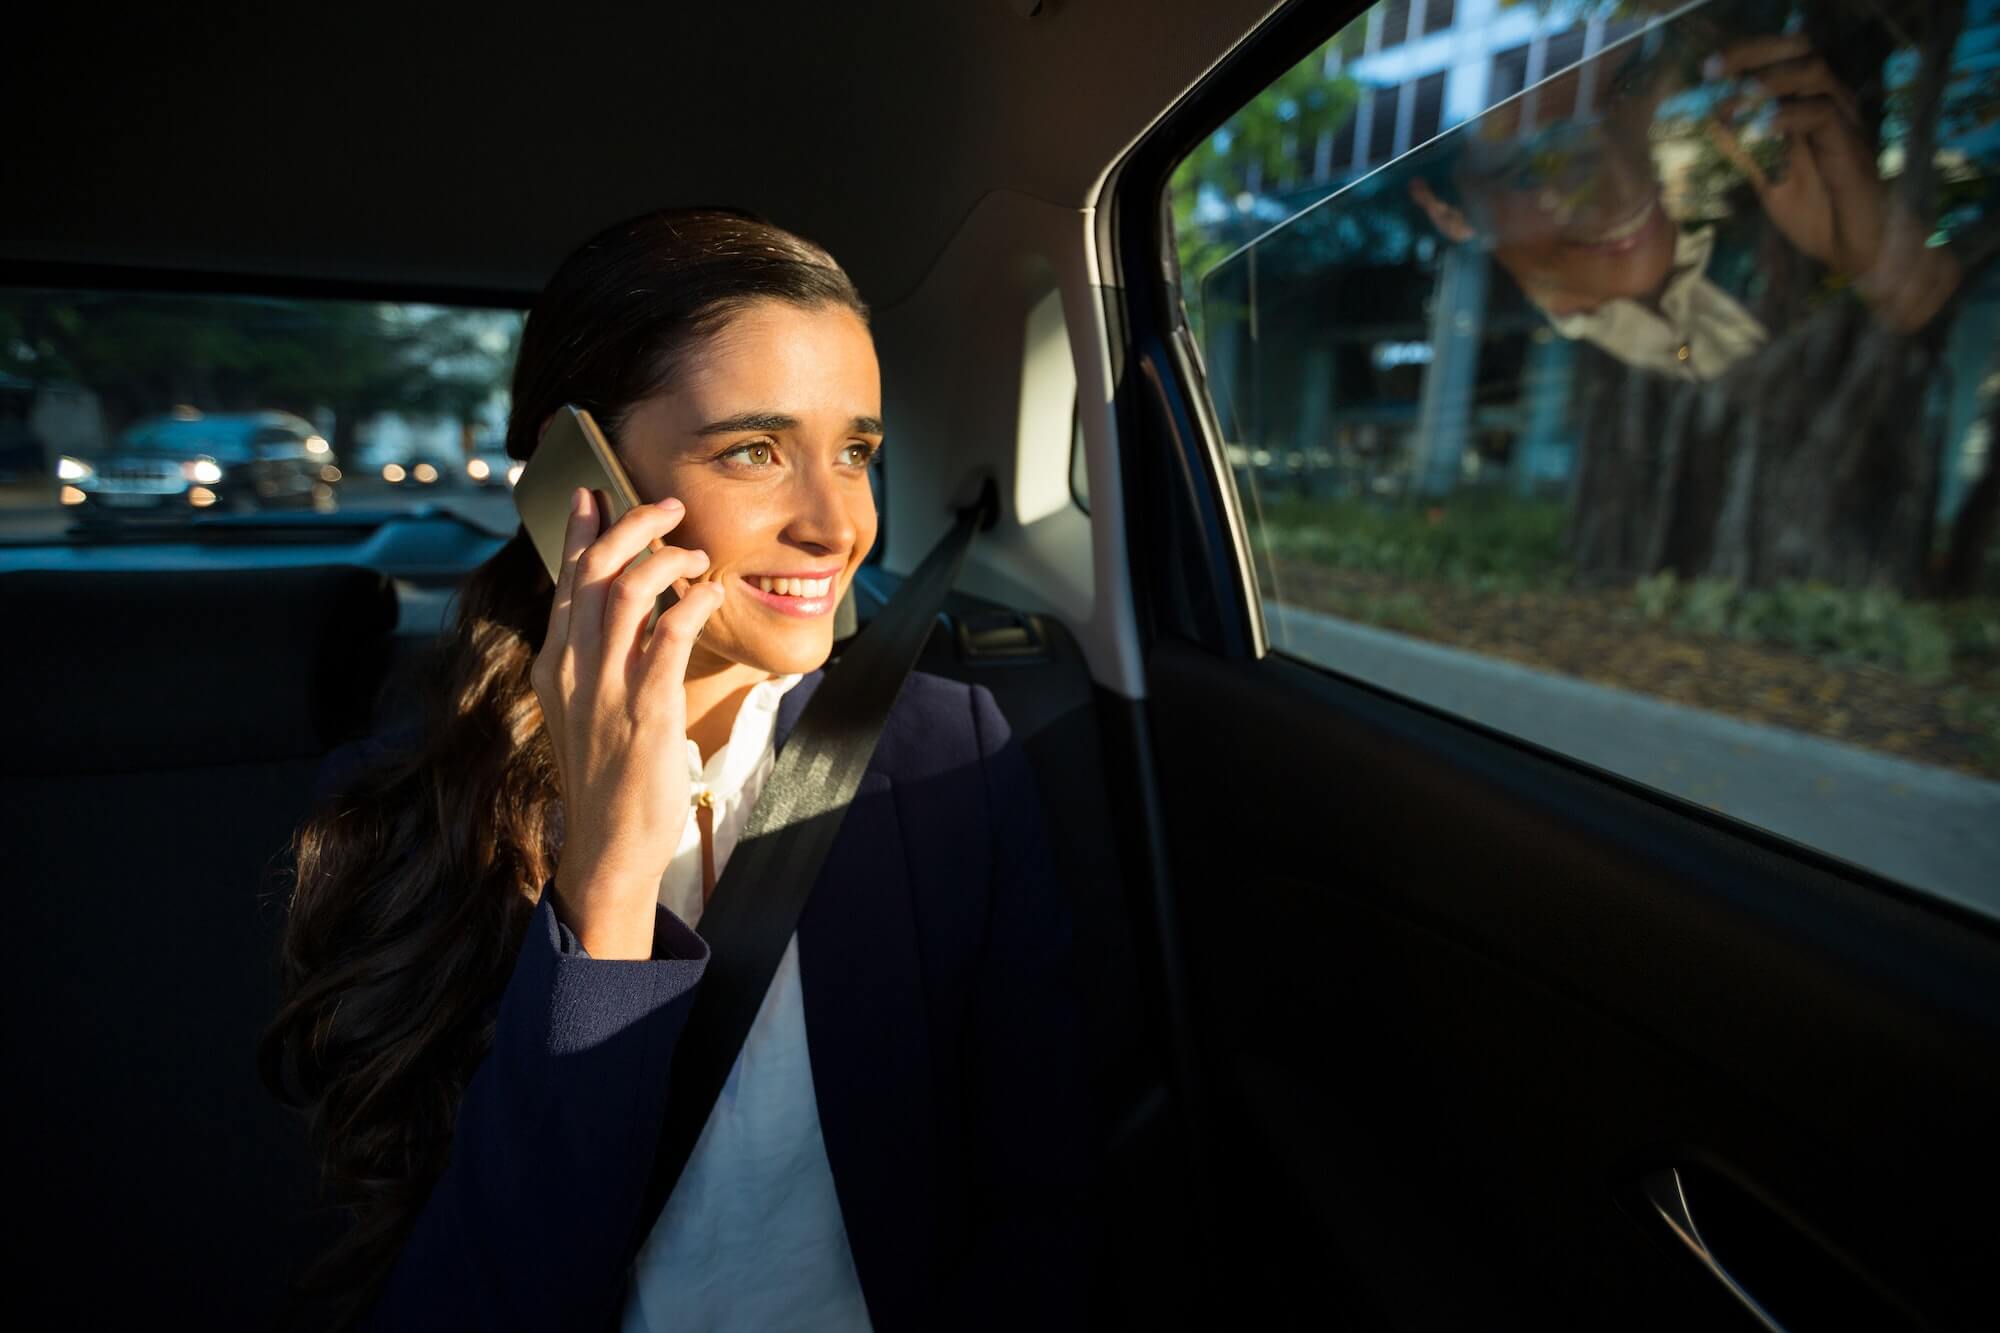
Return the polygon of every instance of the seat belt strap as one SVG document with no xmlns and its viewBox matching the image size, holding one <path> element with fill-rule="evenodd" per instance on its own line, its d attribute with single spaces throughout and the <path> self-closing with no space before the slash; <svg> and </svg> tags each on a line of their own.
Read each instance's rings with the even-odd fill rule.
<svg viewBox="0 0 2000 1333">
<path fill-rule="evenodd" d="M 993 525 L 998 513 L 997 487 L 988 477 L 976 502 L 959 510 L 954 524 L 827 673 L 801 711 L 747 818 L 743 832 L 703 913 L 700 930 L 712 953 L 675 1052 L 660 1141 L 638 1227 L 628 1247 L 627 1268 L 649 1234 L 682 1172 L 743 1045 L 903 684 L 913 670 L 976 532 Z"/>
</svg>

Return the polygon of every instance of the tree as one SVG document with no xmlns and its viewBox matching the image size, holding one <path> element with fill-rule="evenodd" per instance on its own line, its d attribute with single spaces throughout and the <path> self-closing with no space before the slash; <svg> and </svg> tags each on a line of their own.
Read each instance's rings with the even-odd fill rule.
<svg viewBox="0 0 2000 1333">
<path fill-rule="evenodd" d="M 1942 372 L 1951 306 L 1920 331 L 1886 328 L 1829 270 L 1801 256 L 1778 236 L 1746 189 L 1732 204 L 1733 219 L 1749 232 L 1762 289 L 1755 311 L 1773 334 L 1770 343 L 1717 381 L 1687 384 L 1631 368 L 1591 349 L 1581 360 L 1575 411 L 1580 447 L 1573 494 L 1571 540 L 1574 567 L 1585 577 L 1620 579 L 1661 571 L 1759 584 L 1813 579 L 1849 586 L 1879 583 L 1913 594 L 1928 587 L 1942 440 L 1925 402 Z M 1928 229 L 1957 200 L 1990 195 L 1990 169 L 1969 193 L 1965 181 L 1941 181 L 1937 168 L 1939 133 L 1954 100 L 1953 60 L 1963 6 L 1911 2 L 1865 15 L 1866 31 L 1842 10 L 1809 13 L 1806 29 L 1820 52 L 1845 58 L 1871 141 L 1900 141 L 1904 169 L 1890 186 Z M 1968 288 L 1995 254 L 1994 217 L 1972 218 L 1953 245 Z M 1990 487 L 1975 491 L 1964 515 L 1967 531 L 1952 544 L 1955 570 L 1974 567 Z M 1916 73 L 1893 96 L 1881 73 L 1896 34 L 1908 35 Z"/>
<path fill-rule="evenodd" d="M 1352 24 L 1280 77 L 1200 144 L 1176 167 L 1169 184 L 1173 235 L 1183 284 L 1185 304 L 1198 325 L 1200 314 L 1199 280 L 1249 235 L 1242 221 L 1222 226 L 1196 219 L 1204 195 L 1233 202 L 1244 196 L 1274 195 L 1306 184 L 1300 158 L 1324 133 L 1334 132 L 1351 117 L 1359 97 L 1356 81 L 1344 74 L 1327 75 L 1330 48 L 1353 44 L 1349 35 L 1359 25 Z M 1257 227 L 1254 210 L 1245 210 Z"/>
</svg>

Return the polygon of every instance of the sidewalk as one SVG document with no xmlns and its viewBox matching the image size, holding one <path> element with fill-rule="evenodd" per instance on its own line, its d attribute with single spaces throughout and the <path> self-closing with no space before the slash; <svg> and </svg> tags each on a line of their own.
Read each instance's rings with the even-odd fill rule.
<svg viewBox="0 0 2000 1333">
<path fill-rule="evenodd" d="M 1539 744 L 1814 847 L 1957 903 L 2000 917 L 2000 784 L 1778 728 L 1766 727 L 1466 652 L 1266 600 L 1265 613 L 1274 648 Z"/>
</svg>

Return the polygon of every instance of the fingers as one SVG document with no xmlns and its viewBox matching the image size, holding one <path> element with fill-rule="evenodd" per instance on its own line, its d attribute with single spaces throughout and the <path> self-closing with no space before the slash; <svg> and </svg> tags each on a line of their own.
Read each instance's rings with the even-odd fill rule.
<svg viewBox="0 0 2000 1333">
<path fill-rule="evenodd" d="M 720 583 L 690 583 L 678 602 L 661 614 L 653 629 L 636 689 L 643 698 L 642 708 L 657 709 L 672 722 L 685 726 L 684 679 L 693 644 L 710 616 L 723 603 L 724 595 Z"/>
<path fill-rule="evenodd" d="M 1847 122 L 1857 128 L 1861 126 L 1859 107 L 1850 89 L 1839 80 L 1802 34 L 1787 34 L 1754 39 L 1733 45 L 1722 52 L 1721 67 L 1727 76 L 1746 75 L 1754 92 L 1761 91 L 1780 98 L 1829 98 Z"/>
<path fill-rule="evenodd" d="M 606 600 L 611 582 L 658 537 L 673 528 L 685 514 L 680 501 L 671 497 L 657 503 L 636 506 L 593 540 L 578 561 L 568 640 L 574 652 L 595 661 L 602 650 Z"/>
<path fill-rule="evenodd" d="M 1719 52 L 1719 72 L 1722 77 L 1736 77 L 1768 65 L 1812 55 L 1810 39 L 1802 33 L 1764 35 L 1733 43 Z"/>
<path fill-rule="evenodd" d="M 1781 103 L 1771 125 L 1776 132 L 1800 137 L 1813 145 L 1815 162 L 1828 184 L 1844 198 L 1852 198 L 1852 191 L 1860 188 L 1879 189 L 1879 178 L 1869 150 L 1852 131 L 1843 113 L 1827 98 L 1812 98 Z"/>
<path fill-rule="evenodd" d="M 1733 129 L 1724 120 L 1712 120 L 1706 123 L 1707 134 L 1724 158 L 1737 167 L 1760 193 L 1771 188 L 1771 181 L 1752 155 L 1745 149 Z"/>
<path fill-rule="evenodd" d="M 596 536 L 598 521 L 594 498 L 586 488 L 578 487 L 573 492 L 545 642 L 559 644 L 566 643 L 578 558 Z"/>
<path fill-rule="evenodd" d="M 704 550 L 665 546 L 630 566 L 612 581 L 607 594 L 603 631 L 607 664 L 629 665 L 633 654 L 645 651 L 645 645 L 639 641 L 642 622 L 669 585 L 698 577 L 709 568 L 709 558 Z"/>
</svg>

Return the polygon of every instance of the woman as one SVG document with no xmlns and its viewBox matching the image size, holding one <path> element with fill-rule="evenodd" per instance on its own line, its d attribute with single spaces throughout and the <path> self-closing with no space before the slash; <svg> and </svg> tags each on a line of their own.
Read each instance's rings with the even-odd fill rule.
<svg viewBox="0 0 2000 1333">
<path fill-rule="evenodd" d="M 355 1224 L 301 1283 L 301 1300 L 336 1326 L 911 1329 L 1079 1320 L 1087 1166 L 1070 918 L 1052 869 L 1032 775 L 987 690 L 916 672 L 904 687 L 736 1066 L 664 1211 L 641 1218 L 676 1042 L 709 953 L 694 928 L 751 803 L 832 650 L 832 611 L 873 544 L 878 526 L 867 470 L 882 446 L 879 373 L 861 297 L 824 250 L 742 213 L 684 209 L 651 214 L 603 231 L 564 262 L 530 311 L 515 371 L 508 453 L 530 459 L 543 424 L 566 402 L 591 410 L 647 503 L 605 528 L 596 497 L 578 490 L 556 588 L 522 531 L 474 574 L 428 690 L 423 727 L 335 757 L 297 843 L 298 876 L 283 952 L 288 995 L 261 1051 L 268 1084 L 303 1107 L 329 1183 Z M 670 584 L 682 596 L 644 635 L 646 613 Z"/>
</svg>

